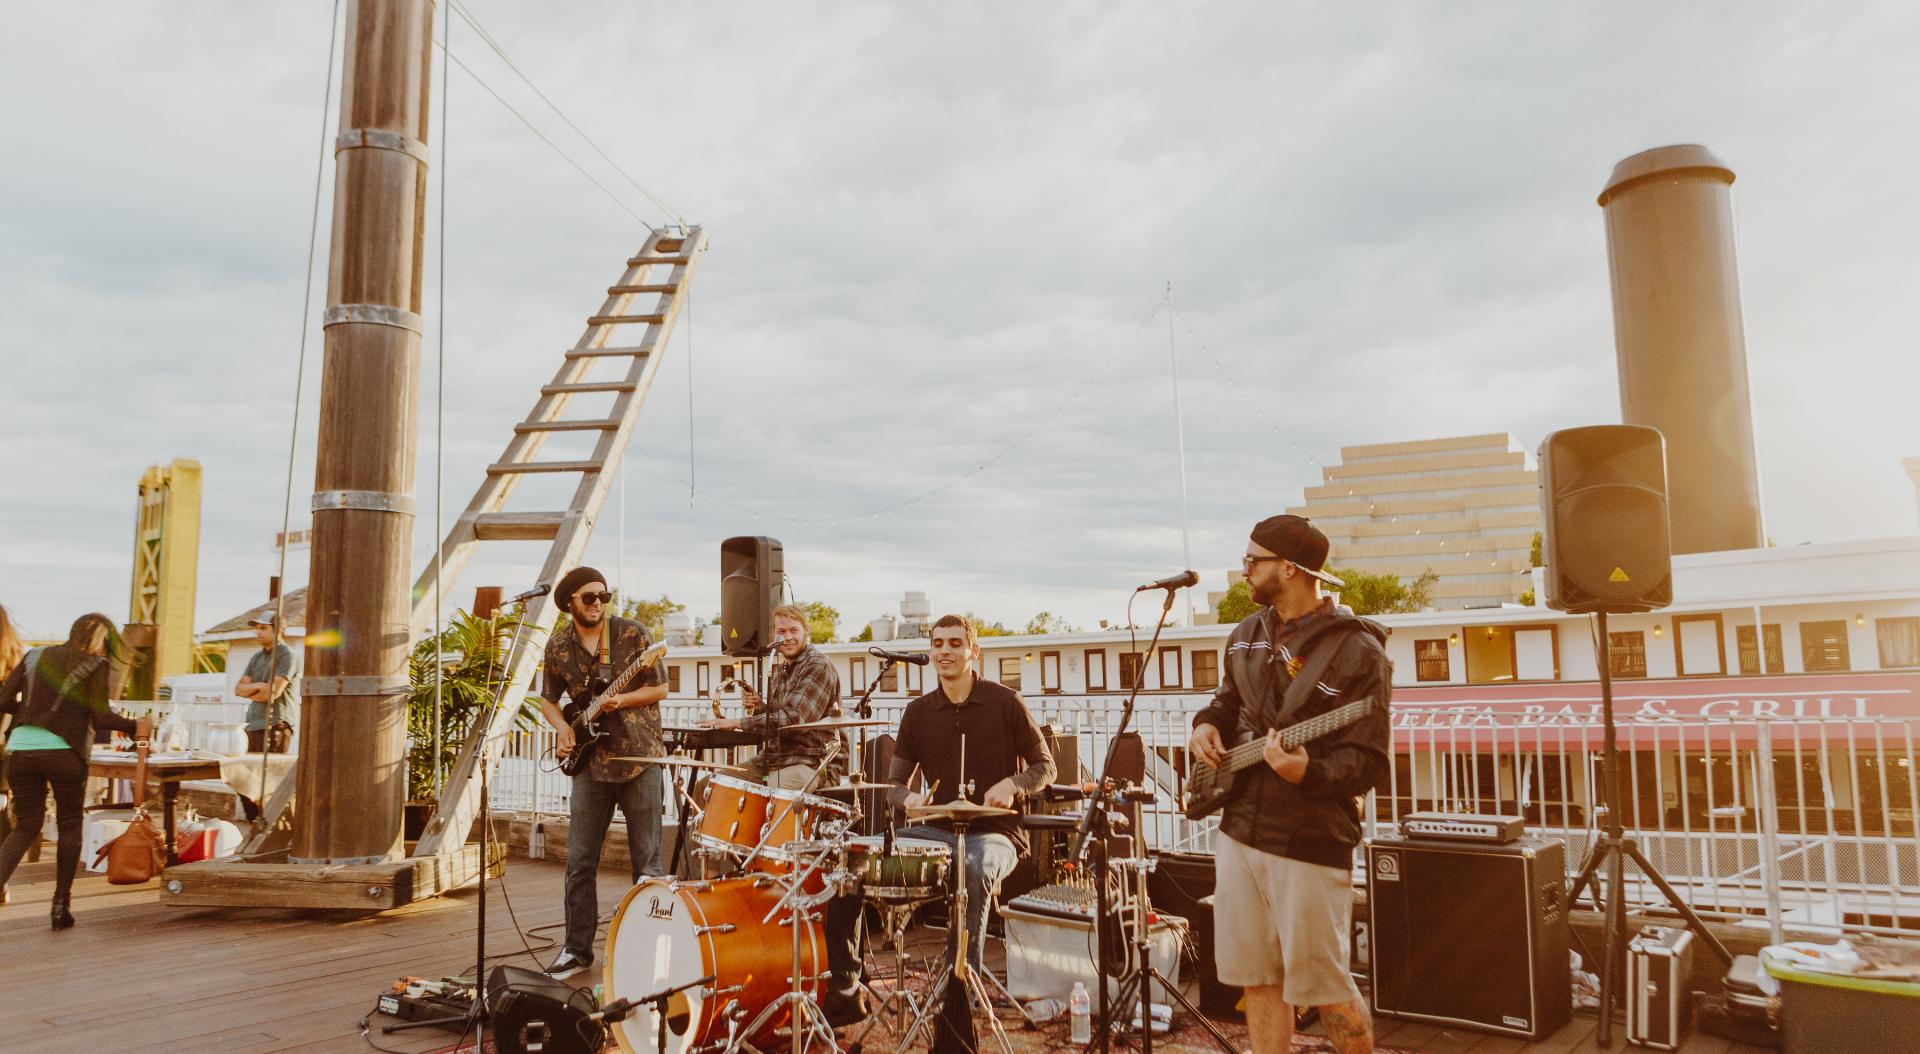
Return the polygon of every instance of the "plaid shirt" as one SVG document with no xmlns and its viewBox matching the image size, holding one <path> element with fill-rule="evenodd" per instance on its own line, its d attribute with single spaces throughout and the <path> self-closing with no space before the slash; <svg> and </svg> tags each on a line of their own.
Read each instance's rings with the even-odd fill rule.
<svg viewBox="0 0 1920 1054">
<path fill-rule="evenodd" d="M 810 722 L 838 715 L 839 679 L 830 659 L 810 645 L 791 661 L 774 667 L 770 673 L 761 710 L 741 720 L 742 730 L 769 737 L 754 764 L 769 773 L 784 767 L 800 764 L 818 765 L 838 735 L 824 731 L 782 732 L 788 725 Z M 844 751 L 837 756 L 827 775 L 837 779 L 846 768 Z"/>
<path fill-rule="evenodd" d="M 602 640 L 609 650 L 609 662 L 603 671 L 599 656 L 583 647 L 577 632 L 571 628 L 550 638 L 545 651 L 542 697 L 558 705 L 563 692 L 575 703 L 588 704 L 595 695 L 595 687 L 611 680 L 653 643 L 644 627 L 635 621 L 609 616 Z M 652 705 L 605 712 L 599 722 L 610 732 L 579 775 L 604 782 L 625 782 L 642 774 L 647 766 L 640 762 L 611 761 L 613 756 L 659 756 L 663 754 L 660 707 Z M 658 663 L 624 688 L 623 692 L 664 682 L 663 669 Z"/>
</svg>

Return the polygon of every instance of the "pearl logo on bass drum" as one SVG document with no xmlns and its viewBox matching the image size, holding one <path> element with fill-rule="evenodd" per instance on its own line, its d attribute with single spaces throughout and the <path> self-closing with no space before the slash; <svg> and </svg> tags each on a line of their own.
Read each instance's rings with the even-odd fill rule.
<svg viewBox="0 0 1920 1054">
<path fill-rule="evenodd" d="M 658 895 L 649 898 L 647 917 L 655 919 L 670 920 L 674 918 L 677 901 L 670 900 L 664 903 Z"/>
</svg>

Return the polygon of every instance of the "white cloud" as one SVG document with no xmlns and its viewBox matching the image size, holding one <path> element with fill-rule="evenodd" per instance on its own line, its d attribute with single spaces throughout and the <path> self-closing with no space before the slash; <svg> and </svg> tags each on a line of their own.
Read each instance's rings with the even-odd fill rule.
<svg viewBox="0 0 1920 1054">
<path fill-rule="evenodd" d="M 1312 5 L 774 5 L 713 9 L 604 3 L 529 7 L 465 0 L 526 71 L 642 183 L 712 231 L 693 300 L 691 418 L 685 334 L 662 365 L 627 472 L 628 589 L 717 609 L 717 542 L 739 532 L 782 537 L 796 589 L 839 606 L 853 627 L 911 590 L 1012 623 L 1044 607 L 1083 623 L 1119 616 L 1127 586 L 1174 569 L 1181 554 L 1165 318 L 1143 325 L 1171 279 L 1177 307 L 1194 561 L 1216 587 L 1248 523 L 1293 501 L 1347 443 L 1509 430 L 1529 447 L 1554 427 L 1618 419 L 1599 190 L 1618 158 L 1664 142 L 1706 142 L 1734 167 L 1748 342 L 1770 530 L 1781 542 L 1913 532 L 1913 500 L 1897 459 L 1920 452 L 1910 394 L 1920 387 L 1910 310 L 1920 219 L 1904 202 L 1920 150 L 1920 75 L 1906 53 L 1920 13 L 1892 3 L 1813 13 L 1786 2 L 1697 9 L 1403 5 L 1371 17 Z M 273 565 L 267 542 L 278 525 L 318 124 L 326 6 L 225 5 L 93 13 L 51 4 L 21 12 L 0 48 L 0 111 L 18 148 L 0 173 L 2 314 L 0 596 L 32 629 L 52 633 L 85 608 L 124 613 L 133 484 L 146 464 L 192 455 L 208 468 L 199 619 L 204 625 L 255 602 Z M 447 142 L 447 506 L 455 514 L 642 234 L 632 220 L 457 70 L 447 124 L 434 106 L 433 139 Z M 637 211 L 656 210 L 580 143 L 456 20 L 455 51 Z M 420 482 L 433 485 L 434 332 L 423 347 Z M 295 496 L 309 488 L 321 344 L 314 329 Z M 531 553 L 475 565 L 454 592 L 532 577 Z M 756 521 L 726 503 L 805 522 L 888 509 L 940 487 L 938 495 L 879 516 L 831 523 Z M 609 507 L 590 557 L 610 571 L 620 548 Z M 690 422 L 702 498 L 689 510 L 685 487 Z M 426 315 L 438 318 L 431 224 Z M 433 535 L 426 501 L 415 541 L 423 559 Z M 1017 450 L 954 483 L 1032 430 Z"/>
</svg>

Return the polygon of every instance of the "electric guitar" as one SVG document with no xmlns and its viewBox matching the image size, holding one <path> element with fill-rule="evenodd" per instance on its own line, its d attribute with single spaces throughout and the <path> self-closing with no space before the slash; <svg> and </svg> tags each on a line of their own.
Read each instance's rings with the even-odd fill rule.
<svg viewBox="0 0 1920 1054">
<path fill-rule="evenodd" d="M 1243 730 L 1237 734 L 1218 765 L 1195 761 L 1184 788 L 1184 816 L 1197 821 L 1214 812 L 1243 791 L 1251 766 L 1264 763 L 1265 735 Z M 1366 716 L 1373 704 L 1370 698 L 1349 703 L 1327 712 L 1286 727 L 1280 731 L 1282 745 L 1289 750 L 1357 722 Z"/>
<path fill-rule="evenodd" d="M 561 711 L 574 734 L 574 748 L 559 760 L 560 771 L 569 777 L 581 771 L 609 734 L 599 723 L 612 697 L 620 692 L 638 676 L 656 664 L 668 653 L 666 643 L 656 643 L 647 649 L 615 677 L 611 683 L 588 703 L 571 703 Z"/>
</svg>

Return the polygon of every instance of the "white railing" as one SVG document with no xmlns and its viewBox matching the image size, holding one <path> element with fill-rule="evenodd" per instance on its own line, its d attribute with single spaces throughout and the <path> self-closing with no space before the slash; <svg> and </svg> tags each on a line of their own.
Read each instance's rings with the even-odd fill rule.
<svg viewBox="0 0 1920 1054">
<path fill-rule="evenodd" d="M 1920 849 L 1913 826 L 1920 813 L 1920 760 L 1914 756 L 1915 722 L 1903 719 L 1794 718 L 1769 721 L 1775 797 L 1759 794 L 1760 722 L 1752 720 L 1687 720 L 1619 723 L 1623 825 L 1672 885 L 1702 913 L 1721 919 L 1756 918 L 1765 911 L 1765 867 L 1775 868 L 1785 922 L 1863 930 L 1920 926 Z M 1400 816 L 1409 811 L 1490 812 L 1524 816 L 1530 834 L 1564 841 L 1569 872 L 1577 871 L 1596 835 L 1601 729 L 1589 723 L 1545 723 L 1523 717 L 1478 715 L 1460 724 L 1394 729 L 1395 762 L 1386 793 L 1374 795 L 1362 817 L 1368 834 L 1391 834 Z M 1216 820 L 1189 821 L 1177 809 L 1190 718 L 1211 699 L 1204 692 L 1142 695 L 1131 723 L 1148 750 L 1147 784 L 1156 796 L 1141 812 L 1147 842 L 1161 850 L 1211 852 Z M 566 813 L 569 781 L 552 769 L 550 729 L 514 732 L 490 788 L 496 810 Z M 1061 771 L 1062 782 L 1096 775 L 1121 720 L 1125 697 L 1113 695 L 1037 695 L 1026 698 L 1037 720 L 1074 744 L 1078 772 Z M 667 726 L 691 726 L 709 713 L 704 702 L 672 698 L 661 705 Z M 1658 890 L 1629 867 L 1629 895 L 1636 903 L 1658 904 Z M 907 699 L 873 699 L 873 714 L 896 727 Z M 1777 855 L 1762 852 L 1762 819 L 1775 825 Z"/>
</svg>

